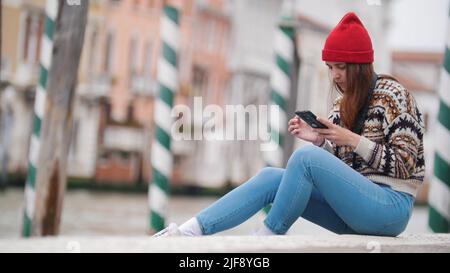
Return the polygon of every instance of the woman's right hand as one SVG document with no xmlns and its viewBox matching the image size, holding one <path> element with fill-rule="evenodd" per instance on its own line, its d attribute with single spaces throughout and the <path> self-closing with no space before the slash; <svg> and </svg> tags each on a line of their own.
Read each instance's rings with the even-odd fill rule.
<svg viewBox="0 0 450 273">
<path fill-rule="evenodd" d="M 298 138 L 306 141 L 311 142 L 315 145 L 318 146 L 322 144 L 324 140 L 324 138 L 319 136 L 320 135 L 312 130 L 314 129 L 307 124 L 307 123 L 296 116 L 289 121 L 288 126 L 289 124 L 288 130 L 291 134 Z"/>
</svg>

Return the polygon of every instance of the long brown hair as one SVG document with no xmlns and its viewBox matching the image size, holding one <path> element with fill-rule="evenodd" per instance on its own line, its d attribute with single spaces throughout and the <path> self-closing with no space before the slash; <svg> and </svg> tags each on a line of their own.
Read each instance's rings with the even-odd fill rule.
<svg viewBox="0 0 450 273">
<path fill-rule="evenodd" d="M 340 116 L 345 128 L 352 130 L 355 125 L 359 112 L 364 105 L 368 97 L 368 91 L 370 87 L 374 73 L 373 64 L 366 64 L 346 63 L 346 87 L 345 91 L 341 90 L 337 84 L 333 81 L 333 86 L 343 94 L 340 106 Z"/>
</svg>

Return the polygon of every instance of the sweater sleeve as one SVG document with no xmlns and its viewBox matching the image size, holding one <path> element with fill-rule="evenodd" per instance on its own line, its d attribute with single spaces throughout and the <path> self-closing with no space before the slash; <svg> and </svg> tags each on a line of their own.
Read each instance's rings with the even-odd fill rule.
<svg viewBox="0 0 450 273">
<path fill-rule="evenodd" d="M 333 154 L 334 154 L 334 150 L 333 146 L 330 141 L 329 141 L 325 139 L 324 143 L 323 143 L 320 147 Z"/>
<path fill-rule="evenodd" d="M 391 122 L 384 131 L 387 141 L 381 144 L 370 140 L 362 135 L 360 140 L 354 151 L 364 159 L 370 167 L 389 176 L 401 179 L 408 179 L 415 171 L 418 155 L 419 141 L 423 138 L 424 128 L 414 117 L 407 113 L 402 113 Z"/>
</svg>

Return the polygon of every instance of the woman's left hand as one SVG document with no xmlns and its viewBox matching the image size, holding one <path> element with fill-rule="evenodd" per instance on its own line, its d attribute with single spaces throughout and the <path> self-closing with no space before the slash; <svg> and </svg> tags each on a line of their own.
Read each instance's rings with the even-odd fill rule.
<svg viewBox="0 0 450 273">
<path fill-rule="evenodd" d="M 313 131 L 318 133 L 319 135 L 332 142 L 339 146 L 350 146 L 354 149 L 356 148 L 359 142 L 361 136 L 347 129 L 340 126 L 334 124 L 328 120 L 320 117 L 316 119 L 328 127 L 328 129 L 314 129 Z"/>
</svg>

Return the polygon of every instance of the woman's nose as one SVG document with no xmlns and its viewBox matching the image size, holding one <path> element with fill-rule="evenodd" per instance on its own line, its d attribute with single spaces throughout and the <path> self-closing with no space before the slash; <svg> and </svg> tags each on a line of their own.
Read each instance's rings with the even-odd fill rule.
<svg viewBox="0 0 450 273">
<path fill-rule="evenodd" d="M 333 72 L 332 76 L 334 80 L 335 79 L 340 79 L 340 74 L 336 72 Z"/>
</svg>

